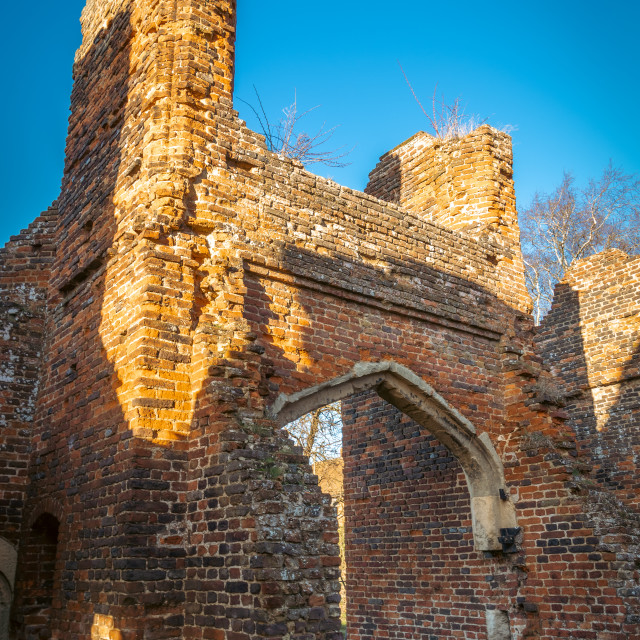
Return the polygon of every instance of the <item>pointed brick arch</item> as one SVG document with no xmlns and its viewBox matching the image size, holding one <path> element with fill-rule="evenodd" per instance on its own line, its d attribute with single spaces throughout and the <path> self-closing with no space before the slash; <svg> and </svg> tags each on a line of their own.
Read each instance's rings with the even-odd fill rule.
<svg viewBox="0 0 640 640">
<path fill-rule="evenodd" d="M 13 591 L 17 560 L 17 551 L 15 547 L 4 538 L 0 536 L 0 640 L 6 640 L 9 636 L 9 621 L 10 609 L 13 597 Z"/>
<path fill-rule="evenodd" d="M 383 398 L 425 428 L 450 450 L 460 463 L 465 473 L 471 499 L 475 547 L 480 551 L 502 549 L 499 539 L 501 528 L 512 528 L 516 526 L 515 510 L 507 495 L 502 464 L 487 433 L 478 435 L 474 426 L 430 386 L 408 368 L 391 361 L 374 363 L 364 362 L 356 364 L 350 372 L 342 376 L 290 395 L 282 394 L 277 398 L 270 411 L 270 416 L 278 421 L 283 426 L 313 410 L 363 391 L 374 390 Z"/>
<path fill-rule="evenodd" d="M 43 501 L 28 519 L 29 525 L 24 533 L 20 545 L 17 573 L 20 578 L 16 591 L 12 615 L 12 624 L 17 638 L 47 637 L 50 627 L 54 601 L 60 589 L 55 577 L 61 575 L 56 569 L 60 528 L 60 519 L 45 508 L 47 501 Z"/>
</svg>

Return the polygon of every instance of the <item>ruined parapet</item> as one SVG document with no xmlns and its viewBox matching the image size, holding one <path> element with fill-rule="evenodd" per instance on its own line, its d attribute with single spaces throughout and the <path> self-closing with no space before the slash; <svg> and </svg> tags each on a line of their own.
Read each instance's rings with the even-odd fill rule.
<svg viewBox="0 0 640 640">
<path fill-rule="evenodd" d="M 178 71 L 175 75 L 184 94 L 196 94 L 231 103 L 233 88 L 235 56 L 235 0 L 182 0 L 175 2 L 164 0 L 87 0 L 81 18 L 83 41 L 76 53 L 75 62 L 82 64 L 87 54 L 109 34 L 121 27 L 117 20 L 124 15 L 130 16 L 133 36 L 141 35 L 149 39 L 139 44 L 150 45 L 162 44 L 162 54 L 156 56 L 141 67 L 137 64 L 132 65 L 132 69 L 145 72 L 153 68 L 157 73 L 156 78 L 165 90 L 147 98 L 176 97 L 176 93 L 166 92 L 174 83 L 170 71 Z M 201 66 L 194 74 L 194 64 L 176 64 L 180 57 L 175 55 L 180 51 L 184 52 L 189 50 L 196 55 L 190 60 L 204 62 L 204 56 L 214 50 L 216 55 L 208 57 L 214 64 Z M 169 28 L 175 37 L 163 42 Z"/>
<path fill-rule="evenodd" d="M 510 136 L 487 125 L 482 126 L 461 138 L 440 140 L 424 132 L 419 132 L 402 144 L 382 156 L 379 163 L 369 176 L 370 180 L 365 192 L 387 201 L 395 203 L 407 210 L 449 229 L 465 233 L 494 245 L 497 263 L 498 279 L 503 285 L 505 299 L 516 298 L 515 306 L 526 312 L 530 312 L 531 304 L 524 281 L 524 269 L 520 247 L 520 233 L 518 224 L 513 176 L 513 156 Z"/>
<path fill-rule="evenodd" d="M 639 483 L 636 471 L 640 456 L 640 443 L 638 398 L 640 385 L 640 258 L 628 256 L 620 250 L 610 250 L 575 263 L 556 287 L 553 305 L 536 334 L 538 349 L 553 373 L 564 382 L 567 408 L 571 423 L 581 441 L 599 467 L 598 476 L 608 486 L 617 491 L 619 497 L 637 504 Z"/>
<path fill-rule="evenodd" d="M 519 242 L 513 178 L 513 160 L 510 136 L 486 125 L 461 138 L 442 141 L 422 131 L 383 156 L 377 166 L 371 173 L 366 192 L 388 201 L 394 202 L 406 209 L 423 215 L 433 221 L 455 230 L 478 230 L 482 232 L 496 231 L 513 243 Z"/>
</svg>

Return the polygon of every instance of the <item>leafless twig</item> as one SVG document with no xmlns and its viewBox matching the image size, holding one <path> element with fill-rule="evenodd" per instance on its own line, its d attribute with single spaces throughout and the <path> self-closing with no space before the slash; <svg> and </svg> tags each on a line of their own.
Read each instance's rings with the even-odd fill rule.
<svg viewBox="0 0 640 640">
<path fill-rule="evenodd" d="M 331 149 L 323 148 L 330 141 L 338 127 L 327 128 L 324 122 L 315 134 L 310 134 L 300 128 L 301 119 L 318 109 L 319 105 L 302 112 L 298 112 L 297 98 L 296 94 L 292 104 L 283 109 L 283 115 L 276 125 L 269 119 L 258 91 L 254 85 L 259 110 L 246 100 L 239 100 L 248 105 L 256 116 L 269 150 L 287 157 L 295 159 L 305 165 L 322 164 L 332 167 L 345 167 L 351 163 L 344 161 L 351 151 L 343 148 Z"/>
<path fill-rule="evenodd" d="M 400 62 L 398 61 L 403 76 L 414 98 L 427 119 L 436 138 L 443 140 L 456 139 L 466 135 L 485 123 L 487 119 L 481 119 L 475 115 L 466 116 L 459 96 L 451 103 L 447 103 L 443 96 L 438 100 L 436 84 L 432 98 L 432 114 L 428 113 L 422 104 Z"/>
<path fill-rule="evenodd" d="M 574 262 L 604 250 L 618 248 L 630 254 L 637 254 L 640 250 L 640 178 L 627 174 L 610 164 L 598 180 L 591 180 L 584 189 L 576 188 L 573 177 L 566 173 L 559 187 L 551 194 L 536 194 L 530 206 L 519 213 L 527 285 L 534 301 L 534 319 L 538 324 L 551 305 L 555 286 Z"/>
<path fill-rule="evenodd" d="M 298 446 L 302 448 L 304 455 L 308 456 L 313 464 L 339 458 L 341 454 L 342 436 L 342 420 L 340 403 L 337 402 L 315 410 L 285 426 L 287 430 Z"/>
</svg>

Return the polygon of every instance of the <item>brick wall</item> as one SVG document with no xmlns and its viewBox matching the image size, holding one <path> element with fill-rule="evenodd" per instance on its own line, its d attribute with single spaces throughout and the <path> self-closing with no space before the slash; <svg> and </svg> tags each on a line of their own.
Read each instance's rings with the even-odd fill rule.
<svg viewBox="0 0 640 640">
<path fill-rule="evenodd" d="M 508 569 L 483 558 L 483 553 L 474 550 L 469 495 L 462 469 L 451 453 L 413 421 L 370 391 L 344 403 L 345 426 L 344 431 L 345 480 L 347 608 L 350 638 L 486 638 L 486 607 L 510 609 L 509 588 L 513 588 Z M 486 579 L 490 566 L 493 574 L 491 582 Z"/>
<path fill-rule="evenodd" d="M 522 530 L 516 554 L 478 553 L 473 546 L 469 497 L 461 467 L 448 451 L 418 425 L 371 392 L 343 401 L 344 420 L 347 611 L 350 636 L 370 638 L 520 638 L 636 637 L 640 601 L 637 596 L 639 551 L 638 514 L 627 510 L 610 492 L 597 488 L 586 457 L 576 456 L 565 433 L 552 437 L 553 431 L 527 431 L 534 426 L 521 406 L 522 427 L 512 430 L 512 443 L 506 443 L 502 453 L 508 485 L 513 493 Z M 501 623 L 510 629 L 508 637 L 500 634 Z"/>
<path fill-rule="evenodd" d="M 571 417 L 570 423 L 577 433 L 582 445 L 590 454 L 597 467 L 598 480 L 615 491 L 619 498 L 638 507 L 640 485 L 637 470 L 640 459 L 640 435 L 634 425 L 639 420 L 640 330 L 640 259 L 628 256 L 619 250 L 611 250 L 583 260 L 572 266 L 556 289 L 553 306 L 540 328 L 536 338 L 541 352 L 552 372 L 565 383 L 559 393 Z"/>
<path fill-rule="evenodd" d="M 0 520 L 2 524 L 1 535 L 15 545 L 20 536 L 25 496 L 28 481 L 27 468 L 34 435 L 34 419 L 39 388 L 39 376 L 45 340 L 44 334 L 49 273 L 54 254 L 52 230 L 57 218 L 57 209 L 53 207 L 37 218 L 22 234 L 13 237 L 0 252 L 0 429 L 2 445 L 0 452 Z"/>
</svg>

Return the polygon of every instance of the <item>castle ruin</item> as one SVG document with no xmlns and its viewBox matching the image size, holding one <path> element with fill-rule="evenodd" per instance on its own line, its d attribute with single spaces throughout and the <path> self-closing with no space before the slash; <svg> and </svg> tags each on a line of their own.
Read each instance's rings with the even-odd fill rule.
<svg viewBox="0 0 640 640">
<path fill-rule="evenodd" d="M 509 136 L 485 125 L 460 140 L 438 141 L 421 132 L 381 158 L 362 194 L 310 173 L 294 160 L 273 154 L 233 111 L 235 0 L 88 0 L 82 15 L 83 43 L 77 52 L 63 183 L 58 201 L 0 251 L 0 639 L 37 640 L 341 640 L 339 547 L 335 510 L 304 457 L 282 428 L 292 420 L 337 399 L 342 401 L 348 640 L 491 640 L 558 639 L 627 640 L 640 637 L 640 531 L 638 463 L 640 448 L 640 261 L 615 250 L 583 261 L 569 271 L 541 328 L 533 328 L 520 248 Z"/>
</svg>

